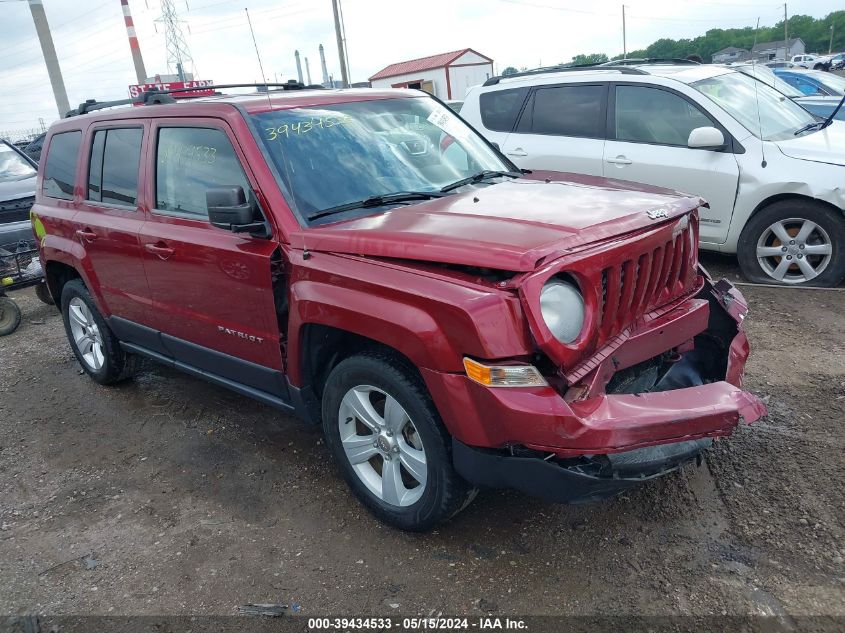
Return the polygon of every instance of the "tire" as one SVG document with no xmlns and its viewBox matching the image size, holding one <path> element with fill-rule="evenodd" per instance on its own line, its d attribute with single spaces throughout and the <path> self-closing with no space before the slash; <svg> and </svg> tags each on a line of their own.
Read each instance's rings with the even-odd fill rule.
<svg viewBox="0 0 845 633">
<path fill-rule="evenodd" d="M 55 302 L 52 297 L 49 290 L 47 284 L 42 282 L 35 287 L 35 293 L 38 299 L 42 302 L 48 305 L 55 305 Z"/>
<path fill-rule="evenodd" d="M 384 523 L 403 530 L 418 532 L 427 531 L 458 513 L 474 498 L 476 491 L 457 475 L 451 461 L 451 440 L 422 381 L 413 367 L 393 356 L 378 352 L 367 352 L 345 359 L 332 370 L 325 385 L 322 401 L 323 426 L 327 444 L 345 479 L 355 495 L 369 511 Z M 354 466 L 347 451 L 355 457 Z"/>
<path fill-rule="evenodd" d="M 829 287 L 838 285 L 845 276 L 845 217 L 842 212 L 810 200 L 790 199 L 770 204 L 751 217 L 740 235 L 737 251 L 738 260 L 743 273 L 748 280 L 757 283 L 799 285 Z"/>
<path fill-rule="evenodd" d="M 0 336 L 6 336 L 16 331 L 20 324 L 22 316 L 20 309 L 14 301 L 8 297 L 2 296 L 0 299 Z"/>
<path fill-rule="evenodd" d="M 84 371 L 95 381 L 104 385 L 114 384 L 130 378 L 134 374 L 137 358 L 122 349 L 118 340 L 106 323 L 82 281 L 75 278 L 64 285 L 61 298 L 61 311 L 67 336 L 72 349 Z"/>
</svg>

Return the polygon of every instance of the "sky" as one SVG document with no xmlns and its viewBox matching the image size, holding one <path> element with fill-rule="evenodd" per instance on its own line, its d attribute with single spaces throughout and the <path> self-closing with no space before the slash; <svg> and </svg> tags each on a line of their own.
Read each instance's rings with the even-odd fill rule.
<svg viewBox="0 0 845 633">
<path fill-rule="evenodd" d="M 341 0 L 346 31 L 351 81 L 363 81 L 391 63 L 469 47 L 494 59 L 497 72 L 508 66 L 529 67 L 565 62 L 578 53 L 602 52 L 612 55 L 622 52 L 622 2 L 610 0 L 434 0 Z M 261 81 L 261 74 L 247 20 L 248 9 L 267 80 L 296 78 L 294 51 L 309 59 L 312 81 L 320 82 L 318 44 L 324 44 L 329 72 L 338 80 L 340 76 L 331 0 L 173 0 L 194 64 L 195 79 L 211 79 L 217 84 Z M 102 100 L 127 98 L 127 86 L 136 82 L 119 0 L 43 0 L 71 106 L 90 98 Z M 48 125 L 59 117 L 28 5 L 25 0 L 0 0 L 0 82 L 8 97 L 0 102 L 0 133 Z M 783 4 L 762 0 L 626 0 L 628 50 L 641 49 L 660 37 L 695 37 L 709 29 L 753 26 L 759 17 L 761 26 L 771 26 L 783 18 Z M 148 76 L 168 72 L 159 0 L 129 0 Z M 790 14 L 807 14 L 818 18 L 843 7 L 841 0 L 805 0 L 788 4 Z"/>
</svg>

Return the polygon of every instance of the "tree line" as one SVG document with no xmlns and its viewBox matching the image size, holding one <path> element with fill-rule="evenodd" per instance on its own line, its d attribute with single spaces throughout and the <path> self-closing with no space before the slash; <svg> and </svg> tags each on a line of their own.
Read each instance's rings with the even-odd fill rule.
<svg viewBox="0 0 845 633">
<path fill-rule="evenodd" d="M 628 51 L 628 58 L 685 58 L 690 55 L 699 55 L 706 61 L 710 61 L 714 53 L 731 46 L 748 50 L 756 43 L 784 41 L 784 26 L 782 20 L 772 27 L 760 27 L 759 31 L 752 26 L 728 29 L 710 29 L 705 34 L 692 39 L 682 39 L 660 38 L 644 49 Z M 820 19 L 805 15 L 794 15 L 788 18 L 788 38 L 800 38 L 804 41 L 807 53 L 827 54 L 829 49 L 835 53 L 845 50 L 845 9 L 831 13 Z M 605 53 L 576 54 L 568 64 L 578 64 L 601 63 L 611 60 L 622 59 L 622 54 L 609 58 Z"/>
</svg>

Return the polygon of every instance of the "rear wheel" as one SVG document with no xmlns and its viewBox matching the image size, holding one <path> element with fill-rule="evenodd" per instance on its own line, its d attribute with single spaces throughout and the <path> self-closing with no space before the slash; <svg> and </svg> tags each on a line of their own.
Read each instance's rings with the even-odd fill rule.
<svg viewBox="0 0 845 633">
<path fill-rule="evenodd" d="M 68 339 L 75 354 L 84 371 L 97 382 L 105 385 L 117 383 L 134 375 L 136 357 L 125 352 L 121 347 L 118 339 L 112 332 L 97 308 L 86 287 L 79 279 L 68 281 L 62 291 L 62 314 Z"/>
<path fill-rule="evenodd" d="M 824 286 L 836 286 L 845 276 L 845 220 L 843 213 L 809 200 L 784 200 L 767 206 L 752 217 L 743 229 L 738 246 L 738 259 L 744 275 L 750 280 L 757 283 Z"/>
<path fill-rule="evenodd" d="M 19 327 L 21 320 L 21 313 L 20 309 L 14 301 L 4 296 L 0 298 L 0 336 L 4 336 L 13 333 Z"/>
<path fill-rule="evenodd" d="M 412 531 L 426 531 L 457 513 L 471 501 L 475 491 L 462 480 L 452 468 L 450 439 L 419 376 L 403 362 L 386 354 L 365 353 L 343 360 L 329 375 L 323 394 L 323 426 L 328 445 L 344 477 L 356 496 L 376 517 L 397 528 Z"/>
</svg>

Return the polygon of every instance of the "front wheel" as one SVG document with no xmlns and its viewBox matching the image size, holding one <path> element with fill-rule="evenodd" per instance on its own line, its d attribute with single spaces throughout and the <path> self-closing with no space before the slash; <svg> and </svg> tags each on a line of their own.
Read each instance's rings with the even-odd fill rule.
<svg viewBox="0 0 845 633">
<path fill-rule="evenodd" d="M 366 353 L 348 358 L 337 365 L 329 376 L 323 393 L 322 416 L 327 443 L 344 477 L 356 496 L 377 518 L 390 525 L 407 531 L 426 531 L 457 513 L 471 501 L 475 491 L 458 476 L 452 466 L 449 436 L 421 380 L 414 370 L 398 359 L 386 354 Z"/>
<path fill-rule="evenodd" d="M 742 231 L 738 245 L 738 260 L 744 274 L 750 281 L 769 284 L 807 285 L 828 287 L 837 285 L 845 276 L 845 220 L 842 213 L 813 201 L 792 199 L 773 203 L 752 216 Z"/>
</svg>

